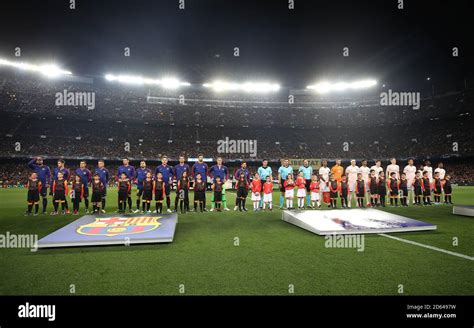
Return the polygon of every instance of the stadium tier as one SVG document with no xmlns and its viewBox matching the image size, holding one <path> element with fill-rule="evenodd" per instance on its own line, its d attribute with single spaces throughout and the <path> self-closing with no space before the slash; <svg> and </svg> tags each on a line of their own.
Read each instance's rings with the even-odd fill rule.
<svg viewBox="0 0 474 328">
<path fill-rule="evenodd" d="M 287 90 L 273 96 L 237 95 L 223 97 L 201 90 L 188 92 L 168 91 L 140 86 L 125 88 L 119 85 L 107 85 L 98 77 L 92 84 L 40 79 L 34 76 L 2 71 L 0 77 L 0 110 L 2 114 L 0 144 L 2 157 L 44 155 L 55 157 L 83 157 L 119 159 L 123 157 L 157 159 L 161 153 L 176 159 L 181 152 L 192 156 L 201 151 L 210 157 L 218 156 L 217 141 L 227 138 L 256 140 L 258 147 L 256 157 L 236 152 L 223 155 L 229 159 L 256 159 L 269 158 L 275 161 L 282 157 L 299 158 L 388 158 L 393 156 L 399 158 L 415 157 L 421 159 L 429 157 L 468 157 L 474 154 L 471 139 L 473 125 L 472 112 L 474 90 L 452 92 L 421 99 L 420 109 L 400 106 L 382 106 L 376 97 L 352 100 L 331 96 L 329 100 L 306 94 L 295 96 L 295 103 L 289 104 L 287 100 L 293 90 Z M 57 93 L 72 92 L 92 92 L 95 98 L 93 109 L 86 106 L 61 106 L 56 103 Z M 129 151 L 124 151 L 125 142 L 129 145 Z"/>
</svg>

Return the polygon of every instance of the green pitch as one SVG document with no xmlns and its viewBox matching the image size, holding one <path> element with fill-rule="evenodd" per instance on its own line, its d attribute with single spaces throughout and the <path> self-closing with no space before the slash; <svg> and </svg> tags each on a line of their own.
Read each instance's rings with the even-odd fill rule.
<svg viewBox="0 0 474 328">
<path fill-rule="evenodd" d="M 169 244 L 46 249 L 32 252 L 28 249 L 0 249 L 0 295 L 69 295 L 72 289 L 76 295 L 181 295 L 288 295 L 291 290 L 296 295 L 398 295 L 402 288 L 404 295 L 474 295 L 474 262 L 469 260 L 376 235 L 365 236 L 365 251 L 359 252 L 355 249 L 339 249 L 325 248 L 325 239 L 282 221 L 280 211 L 252 213 L 252 203 L 247 200 L 248 213 L 230 212 L 189 213 L 180 215 L 174 242 Z M 470 256 L 474 256 L 474 218 L 451 215 L 452 206 L 431 206 L 433 207 L 386 208 L 390 212 L 438 225 L 437 231 L 393 234 L 401 238 Z M 0 189 L 1 214 L 0 219 L 0 234 L 37 234 L 41 238 L 76 219 L 78 215 L 23 217 L 26 206 L 26 191 L 19 189 Z M 474 187 L 459 187 L 454 190 L 453 201 L 457 204 L 474 204 Z M 116 191 L 111 189 L 108 194 L 108 214 L 116 209 Z M 228 206 L 233 208 L 235 194 L 228 191 Z M 279 194 L 275 193 L 274 200 L 277 205 Z M 457 239 L 457 246 L 452 244 Z"/>
</svg>

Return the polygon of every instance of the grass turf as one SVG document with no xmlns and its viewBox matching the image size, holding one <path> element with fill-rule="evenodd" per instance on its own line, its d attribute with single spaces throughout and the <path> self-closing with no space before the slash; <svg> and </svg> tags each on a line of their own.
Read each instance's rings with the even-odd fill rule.
<svg viewBox="0 0 474 328">
<path fill-rule="evenodd" d="M 366 235 L 365 240 L 365 252 L 359 252 L 355 249 L 337 249 L 325 248 L 325 239 L 281 220 L 281 210 L 275 209 L 271 212 L 246 213 L 232 212 L 189 213 L 180 215 L 174 242 L 167 244 L 46 249 L 32 252 L 28 249 L 0 249 L 0 295 L 69 295 L 73 284 L 76 295 L 180 295 L 184 288 L 184 295 L 288 295 L 290 286 L 294 286 L 294 295 L 398 295 L 399 285 L 403 285 L 404 295 L 472 295 L 474 291 L 474 262 L 469 260 L 393 240 L 377 235 Z M 387 208 L 386 211 L 429 222 L 438 225 L 437 231 L 395 234 L 396 236 L 470 256 L 474 255 L 474 218 L 452 215 L 452 206 L 412 207 L 406 208 Z M 0 233 L 37 234 L 41 238 L 74 220 L 75 216 L 52 216 L 24 217 L 26 191 L 21 189 L 0 189 L 0 201 L 2 212 L 0 219 Z M 456 204 L 473 204 L 474 187 L 457 187 L 453 199 Z M 108 194 L 108 212 L 116 210 L 116 192 L 111 189 Z M 227 192 L 228 206 L 233 207 L 236 194 Z M 279 193 L 274 193 L 274 204 L 278 203 Z M 452 246 L 455 236 L 458 240 L 458 246 Z M 246 207 L 253 207 L 249 199 Z M 235 245 L 237 237 L 239 245 Z"/>
</svg>

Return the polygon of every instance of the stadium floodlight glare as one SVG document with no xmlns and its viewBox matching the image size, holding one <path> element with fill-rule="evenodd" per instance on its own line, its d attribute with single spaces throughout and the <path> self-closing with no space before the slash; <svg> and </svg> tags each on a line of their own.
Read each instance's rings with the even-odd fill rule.
<svg viewBox="0 0 474 328">
<path fill-rule="evenodd" d="M 307 86 L 306 89 L 313 90 L 317 92 L 322 94 L 327 93 L 333 91 L 340 91 L 351 90 L 364 89 L 372 87 L 376 85 L 378 81 L 369 79 L 367 80 L 362 80 L 351 82 L 341 82 L 331 83 L 326 81 L 318 83 L 314 85 Z"/>
<path fill-rule="evenodd" d="M 143 85 L 147 84 L 154 85 L 159 85 L 164 88 L 171 89 L 176 89 L 182 86 L 190 86 L 191 84 L 187 82 L 182 82 L 175 78 L 169 78 L 157 79 L 145 78 L 140 76 L 126 75 L 122 75 L 106 74 L 105 79 L 109 81 L 115 81 L 126 84 L 130 84 Z"/>
<path fill-rule="evenodd" d="M 203 84 L 203 87 L 212 89 L 216 92 L 235 91 L 241 91 L 251 93 L 258 93 L 277 92 L 280 88 L 279 84 L 264 82 L 247 82 L 241 83 L 221 81 L 218 80 L 211 83 L 207 83 Z"/>
<path fill-rule="evenodd" d="M 73 74 L 69 71 L 64 70 L 54 64 L 48 64 L 38 65 L 21 62 L 16 62 L 3 59 L 0 59 L 0 66 L 6 66 L 16 68 L 27 71 L 37 72 L 51 78 L 56 77 L 60 75 L 70 75 Z"/>
</svg>

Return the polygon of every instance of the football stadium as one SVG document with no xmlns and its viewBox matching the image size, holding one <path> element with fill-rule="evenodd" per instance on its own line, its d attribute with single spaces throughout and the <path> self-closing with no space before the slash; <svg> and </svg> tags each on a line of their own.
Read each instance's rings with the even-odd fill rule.
<svg viewBox="0 0 474 328">
<path fill-rule="evenodd" d="M 0 296 L 14 297 L 79 296 L 319 296 L 377 296 L 438 297 L 436 305 L 472 301 L 474 290 L 474 111 L 473 49 L 466 20 L 453 18 L 467 14 L 467 2 L 417 4 L 392 1 L 322 4 L 294 1 L 267 2 L 171 1 L 158 4 L 144 1 L 67 2 L 49 1 L 42 4 L 22 1 L 5 5 L 1 13 L 0 66 L 0 264 Z M 467 306 L 451 311 L 438 305 L 438 314 L 446 326 L 468 317 Z M 455 20 L 443 29 L 434 21 L 443 15 Z M 18 310 L 15 318 L 29 317 Z M 411 312 L 404 302 L 403 314 Z"/>
</svg>

